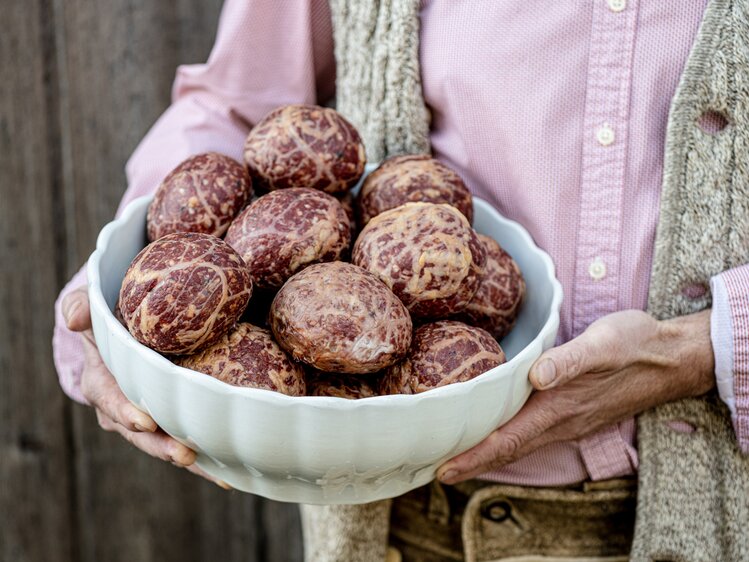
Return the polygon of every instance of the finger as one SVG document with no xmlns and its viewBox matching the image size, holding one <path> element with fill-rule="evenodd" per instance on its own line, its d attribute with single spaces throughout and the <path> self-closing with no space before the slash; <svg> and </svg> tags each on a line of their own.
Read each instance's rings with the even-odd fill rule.
<svg viewBox="0 0 749 562">
<path fill-rule="evenodd" d="M 98 424 L 103 430 L 113 432 L 119 432 L 118 427 L 127 429 L 126 425 L 116 421 L 100 409 L 95 407 L 95 410 Z M 159 427 L 157 427 L 152 430 L 138 429 L 133 430 L 136 432 L 143 432 L 145 431 L 151 433 L 155 431 Z"/>
<path fill-rule="evenodd" d="M 140 444 L 136 444 L 137 447 L 155 457 L 171 462 L 185 468 L 191 472 L 214 483 L 225 490 L 232 490 L 233 488 L 224 481 L 214 477 L 206 472 L 195 463 L 193 458 L 191 463 L 184 465 L 191 460 L 189 453 L 187 458 L 183 456 L 183 452 L 163 451 L 160 442 L 164 443 L 162 436 L 165 433 L 161 432 L 152 435 L 157 436 L 158 442 L 147 442 Z M 134 435 L 125 435 L 122 430 L 122 426 L 116 423 L 97 408 L 96 411 L 97 420 L 101 428 L 107 431 L 119 433 L 132 443 L 137 439 Z M 174 462 L 173 455 L 177 455 L 181 462 Z M 171 439 L 180 446 L 184 447 L 175 440 Z M 171 442 L 167 446 L 172 447 Z M 188 451 L 192 452 L 188 447 Z"/>
<path fill-rule="evenodd" d="M 438 477 L 443 484 L 453 484 L 474 478 L 482 474 L 499 469 L 506 465 L 531 453 L 545 445 L 546 445 L 556 440 L 544 433 L 527 442 L 518 450 L 513 458 L 509 459 L 488 461 L 476 466 L 465 472 L 458 472 L 451 474 L 449 478 L 445 475 Z"/>
<path fill-rule="evenodd" d="M 84 339 L 84 348 L 86 356 L 86 364 L 81 381 L 81 391 L 90 404 L 113 421 L 129 431 L 142 432 L 154 432 L 158 427 L 153 418 L 133 405 L 122 392 L 114 378 L 104 364 L 95 347 Z"/>
<path fill-rule="evenodd" d="M 550 349 L 543 353 L 531 367 L 529 374 L 529 380 L 536 390 L 546 390 L 565 383 L 579 375 L 589 372 L 595 372 L 616 367 L 620 362 L 617 338 L 606 326 L 597 326 L 593 325 L 579 336 L 557 347 Z"/>
<path fill-rule="evenodd" d="M 91 329 L 91 321 L 88 294 L 86 286 L 81 286 L 72 291 L 65 296 L 61 304 L 61 310 L 67 326 L 71 331 L 80 332 Z"/>
<path fill-rule="evenodd" d="M 121 425 L 115 423 L 113 426 L 114 430 L 137 448 L 155 458 L 169 462 L 179 467 L 186 467 L 192 465 L 196 459 L 196 453 L 189 448 L 183 445 L 165 433 L 161 430 L 151 433 L 134 432 L 126 429 Z"/>
<path fill-rule="evenodd" d="M 214 483 L 220 487 L 226 490 L 234 490 L 231 486 L 224 481 L 216 478 L 210 475 L 202 469 L 196 464 L 192 464 L 185 467 L 185 468 L 192 473 L 202 477 Z"/>
<path fill-rule="evenodd" d="M 95 411 L 98 424 L 103 431 L 112 432 L 116 432 L 116 424 L 110 417 L 103 413 L 100 409 L 95 407 Z"/>
<path fill-rule="evenodd" d="M 562 418 L 551 405 L 554 397 L 549 394 L 535 393 L 528 401 L 518 414 L 503 426 L 495 431 L 479 444 L 450 460 L 437 470 L 437 477 L 444 483 L 451 484 L 503 466 L 529 453 L 544 444 L 549 442 L 554 438 L 546 432 Z"/>
</svg>

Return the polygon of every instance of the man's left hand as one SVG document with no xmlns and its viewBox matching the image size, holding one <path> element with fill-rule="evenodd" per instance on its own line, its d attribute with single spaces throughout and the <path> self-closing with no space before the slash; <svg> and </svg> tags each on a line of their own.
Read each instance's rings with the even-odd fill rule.
<svg viewBox="0 0 749 562">
<path fill-rule="evenodd" d="M 438 471 L 438 479 L 447 484 L 452 484 L 504 466 L 551 442 L 573 440 L 596 432 L 608 426 L 661 404 L 682 398 L 703 395 L 715 386 L 713 351 L 710 338 L 710 310 L 665 321 L 658 321 L 643 311 L 628 310 L 608 315 L 591 324 L 580 336 L 542 354 L 530 369 L 529 378 L 535 390 L 518 414 L 479 444 L 445 463 Z"/>
</svg>

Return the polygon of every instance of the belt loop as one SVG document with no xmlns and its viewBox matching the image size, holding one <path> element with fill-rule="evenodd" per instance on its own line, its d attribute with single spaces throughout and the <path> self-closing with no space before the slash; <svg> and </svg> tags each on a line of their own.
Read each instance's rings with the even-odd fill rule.
<svg viewBox="0 0 749 562">
<path fill-rule="evenodd" d="M 436 478 L 431 484 L 427 508 L 427 517 L 432 521 L 444 526 L 448 525 L 450 517 L 450 507 L 444 487 Z"/>
<path fill-rule="evenodd" d="M 465 507 L 462 520 L 461 531 L 464 555 L 464 562 L 477 562 L 477 539 L 479 528 L 481 524 L 481 505 L 484 500 L 496 494 L 497 486 L 490 486 L 477 490 L 471 494 Z"/>
</svg>

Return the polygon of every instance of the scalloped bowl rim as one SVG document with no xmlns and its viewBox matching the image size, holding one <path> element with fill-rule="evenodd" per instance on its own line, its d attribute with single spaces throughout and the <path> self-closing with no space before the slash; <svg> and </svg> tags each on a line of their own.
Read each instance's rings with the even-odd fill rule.
<svg viewBox="0 0 749 562">
<path fill-rule="evenodd" d="M 284 405 L 294 404 L 342 410 L 354 410 L 364 407 L 375 407 L 379 405 L 412 404 L 426 400 L 435 400 L 448 395 L 452 397 L 471 393 L 474 387 L 483 385 L 494 379 L 512 375 L 515 363 L 521 363 L 529 356 L 535 354 L 537 358 L 543 351 L 543 341 L 546 335 L 558 325 L 562 296 L 562 288 L 555 274 L 555 267 L 549 255 L 537 246 L 526 229 L 516 222 L 502 216 L 488 203 L 482 199 L 474 196 L 474 204 L 487 206 L 490 213 L 507 228 L 514 229 L 525 242 L 530 251 L 536 253 L 546 267 L 546 272 L 554 289 L 548 316 L 538 334 L 510 360 L 468 381 L 439 387 L 426 392 L 412 395 L 401 394 L 370 397 L 354 400 L 335 397 L 301 396 L 289 396 L 281 393 L 263 389 L 233 386 L 201 373 L 176 365 L 160 354 L 137 341 L 116 318 L 107 304 L 102 291 L 99 270 L 101 258 L 107 251 L 111 239 L 120 226 L 132 220 L 136 212 L 149 203 L 154 195 L 147 195 L 135 199 L 127 205 L 121 216 L 104 226 L 97 239 L 96 248 L 88 262 L 89 297 L 92 306 L 100 312 L 109 330 L 145 360 L 161 370 L 170 370 L 191 383 L 201 385 L 210 392 L 241 395 L 262 401 Z"/>
</svg>

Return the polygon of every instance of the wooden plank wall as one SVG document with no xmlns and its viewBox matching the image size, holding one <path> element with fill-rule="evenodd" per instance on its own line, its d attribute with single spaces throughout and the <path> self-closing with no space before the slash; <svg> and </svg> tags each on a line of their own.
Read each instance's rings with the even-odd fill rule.
<svg viewBox="0 0 749 562">
<path fill-rule="evenodd" d="M 141 454 L 115 435 L 99 430 L 92 410 L 70 402 L 59 389 L 51 357 L 52 304 L 60 288 L 89 255 L 100 227 L 112 217 L 125 185 L 124 163 L 136 144 L 167 105 L 176 65 L 204 61 L 212 45 L 222 0 L 120 0 L 100 2 L 81 0 L 27 0 L 3 3 L 3 28 L 0 37 L 0 335 L 0 560 L 16 562 L 80 561 L 273 561 L 301 559 L 301 537 L 296 506 L 270 502 L 237 492 L 226 492 L 183 471 Z"/>
</svg>

